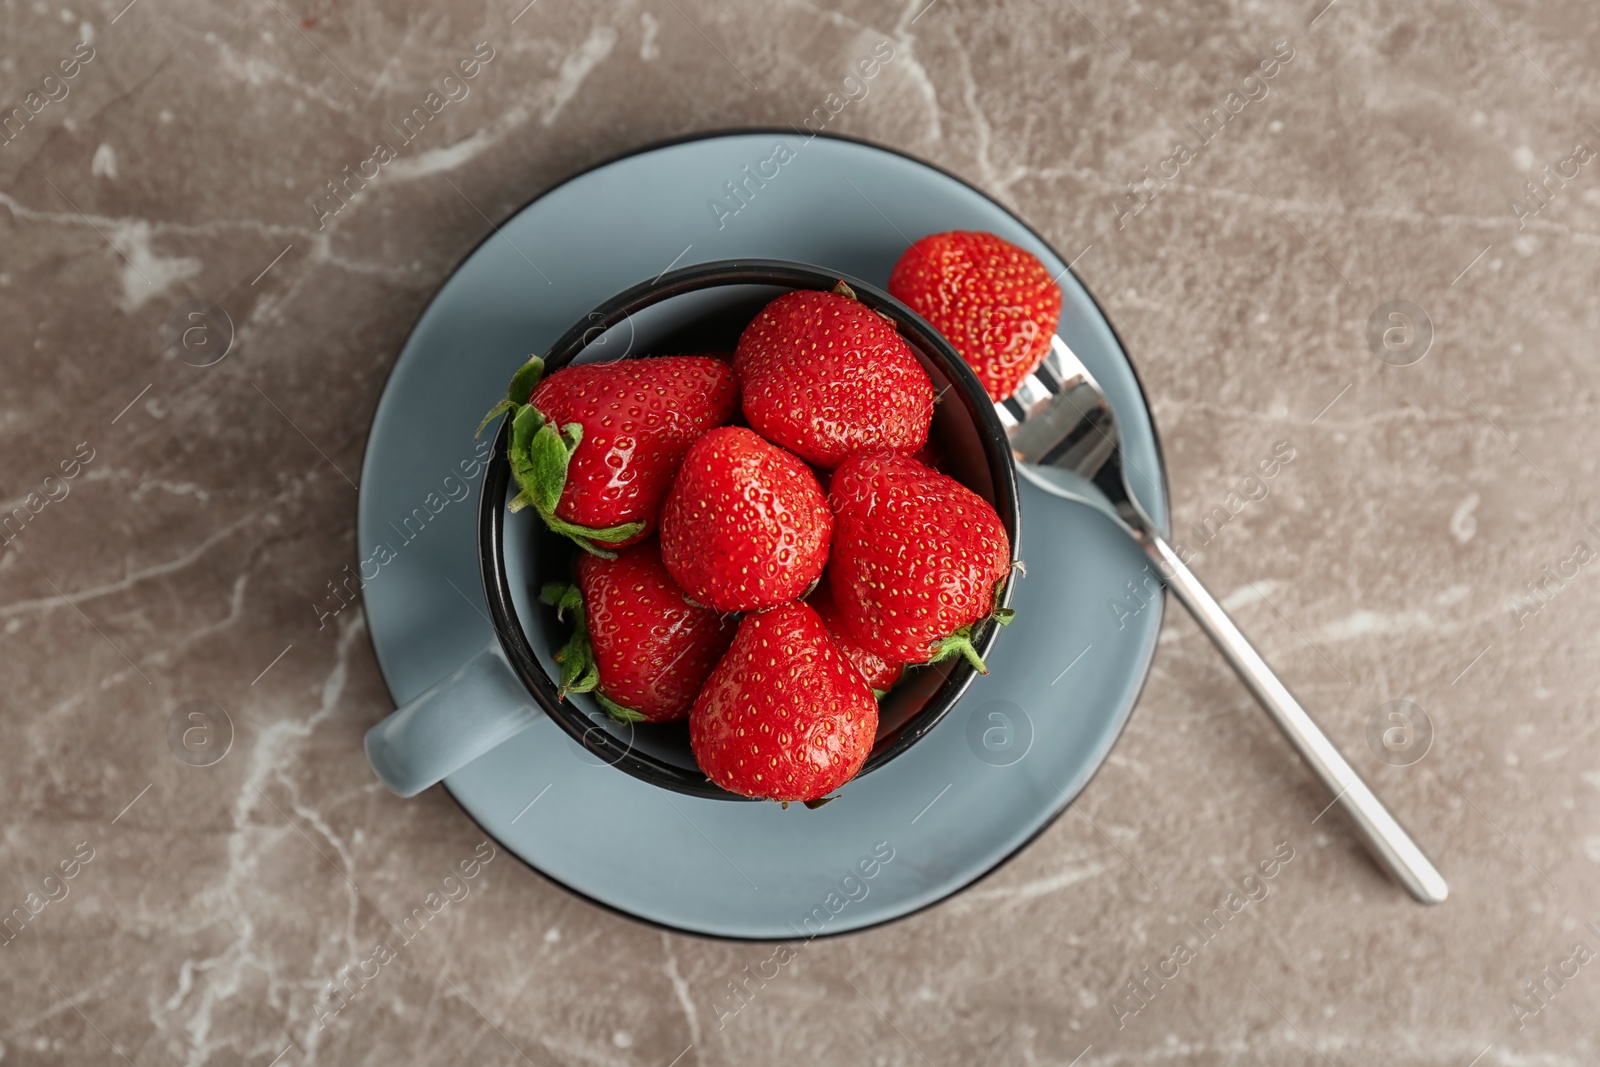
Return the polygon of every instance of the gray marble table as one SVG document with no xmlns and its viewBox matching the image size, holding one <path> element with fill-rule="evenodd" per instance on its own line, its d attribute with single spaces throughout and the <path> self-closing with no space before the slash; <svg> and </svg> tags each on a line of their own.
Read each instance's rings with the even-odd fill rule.
<svg viewBox="0 0 1600 1067">
<path fill-rule="evenodd" d="M 1594 727 L 1600 611 L 1595 339 L 1600 330 L 1600 27 L 1586 3 L 1276 3 L 712 3 L 702 0 L 464 4 L 99 0 L 8 4 L 0 61 L 0 603 L 0 913 L 0 1062 L 180 1064 L 1216 1064 L 1583 1065 L 1600 1060 L 1600 744 Z M 1153 674 L 1129 729 L 1082 801 L 1012 862 L 965 894 L 887 928 L 816 943 L 778 968 L 769 947 L 672 935 L 584 903 L 502 854 L 479 866 L 401 954 L 372 959 L 389 915 L 404 914 L 476 854 L 482 835 L 441 790 L 401 803 L 378 787 L 361 757 L 360 734 L 390 708 L 358 608 L 330 610 L 354 543 L 355 480 L 371 409 L 409 325 L 450 268 L 516 206 L 565 175 L 648 142 L 723 127 L 806 122 L 928 158 L 998 197 L 1070 257 L 1121 333 L 1144 379 L 1167 451 L 1177 528 L 1201 573 L 1451 877 L 1452 899 L 1425 911 L 1384 881 L 1217 654 L 1180 610 L 1169 611 Z M 329 1012 L 317 998 L 354 967 L 377 972 Z M 894 55 L 867 85 L 845 79 L 884 40 Z M 1432 734 L 1381 738 L 1401 709 Z M 1291 456 L 1269 481 L 1254 477 L 1273 452 Z"/>
</svg>

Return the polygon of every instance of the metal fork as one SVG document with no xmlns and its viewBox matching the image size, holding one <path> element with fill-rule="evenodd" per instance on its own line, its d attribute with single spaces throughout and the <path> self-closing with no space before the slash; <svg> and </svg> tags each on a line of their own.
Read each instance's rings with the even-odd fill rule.
<svg viewBox="0 0 1600 1067">
<path fill-rule="evenodd" d="M 1145 551 L 1156 571 L 1227 658 L 1274 722 L 1347 814 L 1374 859 L 1421 904 L 1444 902 L 1449 888 L 1439 871 L 1323 732 L 1171 546 L 1129 490 L 1115 417 L 1094 377 L 1059 336 L 1052 337 L 1052 349 L 1036 373 L 1028 377 L 1012 398 L 996 407 L 1024 476 L 1047 492 L 1094 507 L 1118 522 Z"/>
</svg>

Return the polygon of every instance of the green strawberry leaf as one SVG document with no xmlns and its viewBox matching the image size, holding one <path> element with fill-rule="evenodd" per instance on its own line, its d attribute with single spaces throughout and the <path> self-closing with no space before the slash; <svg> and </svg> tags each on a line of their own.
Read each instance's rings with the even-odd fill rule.
<svg viewBox="0 0 1600 1067">
<path fill-rule="evenodd" d="M 524 405 L 517 409 L 512 419 L 510 439 L 507 449 L 507 456 L 514 478 L 529 504 L 538 498 L 529 488 L 533 473 L 533 463 L 530 453 L 532 439 L 543 426 L 545 421 L 542 413 L 532 406 Z"/>
<path fill-rule="evenodd" d="M 497 417 L 508 412 L 514 416 L 529 402 L 533 390 L 544 373 L 544 361 L 536 356 L 530 356 L 528 361 L 513 375 L 508 386 L 507 397 L 494 405 L 483 418 L 475 431 L 474 438 L 480 437 L 484 429 Z"/>
<path fill-rule="evenodd" d="M 555 653 L 554 658 L 561 667 L 558 698 L 563 699 L 571 692 L 590 692 L 598 683 L 598 670 L 588 632 L 585 611 L 580 590 L 572 583 L 548 583 L 541 589 L 540 602 L 556 607 L 558 619 L 564 621 L 569 612 L 573 621 L 573 632 L 567 643 Z"/>
<path fill-rule="evenodd" d="M 646 717 L 638 711 L 624 706 L 614 701 L 601 692 L 596 691 L 594 695 L 597 701 L 613 720 L 624 723 L 638 723 L 647 721 Z"/>
<path fill-rule="evenodd" d="M 561 433 L 553 423 L 545 422 L 528 438 L 521 469 L 514 462 L 513 469 L 519 485 L 529 496 L 535 508 L 542 514 L 553 514 L 562 494 L 571 454 Z"/>
<path fill-rule="evenodd" d="M 592 667 L 592 651 L 585 629 L 581 627 L 575 627 L 573 635 L 569 642 L 556 653 L 556 658 L 561 667 L 558 698 L 564 698 L 576 689 L 583 677 Z"/>
<path fill-rule="evenodd" d="M 494 405 L 483 418 L 477 428 L 474 435 L 475 440 L 480 437 L 484 429 L 497 417 L 509 411 L 513 411 L 521 405 L 509 400 L 502 400 Z"/>
<path fill-rule="evenodd" d="M 826 797 L 809 800 L 803 802 L 805 807 L 810 810 L 816 810 L 838 798 L 835 796 Z"/>
<path fill-rule="evenodd" d="M 556 519 L 558 532 L 566 532 L 573 536 L 580 536 L 604 543 L 614 543 L 632 537 L 642 531 L 646 524 L 639 521 L 601 528 L 586 527 Z"/>
<path fill-rule="evenodd" d="M 540 592 L 539 601 L 556 608 L 558 620 L 565 621 L 569 613 L 573 621 L 573 631 L 569 640 L 553 656 L 562 669 L 557 697 L 564 698 L 573 693 L 591 693 L 613 720 L 626 723 L 645 722 L 645 716 L 612 700 L 599 690 L 599 670 L 589 633 L 581 590 L 573 583 L 552 582 L 545 585 Z"/>
<path fill-rule="evenodd" d="M 1011 576 L 1009 572 L 996 582 L 992 604 L 997 605 L 987 617 L 1001 626 L 1009 626 L 1017 614 L 1013 608 L 999 606 L 1009 580 Z M 1019 561 L 1012 566 L 1020 573 L 1026 574 Z"/>
<path fill-rule="evenodd" d="M 572 540 L 585 551 L 600 558 L 611 559 L 616 558 L 616 553 L 602 546 L 623 541 L 636 535 L 644 530 L 646 523 L 635 522 L 602 528 L 587 527 L 568 522 L 552 514 L 540 513 L 551 530 Z"/>
<path fill-rule="evenodd" d="M 589 660 L 565 688 L 564 693 L 588 693 L 595 690 L 599 682 L 598 663 L 593 660 L 591 651 Z M 565 664 L 563 671 L 565 676 Z"/>
<path fill-rule="evenodd" d="M 545 585 L 540 592 L 540 599 L 543 604 L 556 607 L 558 620 L 565 621 L 565 612 L 572 611 L 581 614 L 583 605 L 580 589 L 573 583 L 552 582 Z"/>
<path fill-rule="evenodd" d="M 543 359 L 531 354 L 528 360 L 512 377 L 508 386 L 506 402 L 515 405 L 521 405 L 529 402 L 533 390 L 543 376 L 545 365 Z"/>
<path fill-rule="evenodd" d="M 836 284 L 831 291 L 838 295 L 844 296 L 852 300 L 860 300 L 854 291 L 846 282 L 841 279 Z"/>
</svg>

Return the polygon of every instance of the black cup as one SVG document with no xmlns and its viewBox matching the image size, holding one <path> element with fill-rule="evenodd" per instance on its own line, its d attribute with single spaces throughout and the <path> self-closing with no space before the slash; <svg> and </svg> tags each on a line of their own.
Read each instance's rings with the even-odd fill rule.
<svg viewBox="0 0 1600 1067">
<path fill-rule="evenodd" d="M 494 439 L 480 499 L 478 542 L 482 578 L 497 644 L 370 731 L 367 754 L 386 783 L 406 796 L 418 792 L 536 720 L 535 705 L 581 746 L 580 755 L 664 788 L 703 798 L 745 800 L 712 783 L 695 763 L 685 723 L 636 726 L 614 722 L 586 695 L 559 698 L 553 652 L 567 641 L 568 629 L 537 597 L 545 582 L 572 580 L 577 547 L 549 531 L 531 509 L 509 515 L 506 506 L 516 492 L 505 451 L 510 421 L 504 419 Z M 938 395 L 932 430 L 954 477 L 994 505 L 1017 555 L 1020 520 L 1015 465 L 1005 432 L 983 387 L 958 353 L 923 319 L 884 292 L 857 279 L 815 266 L 784 261 L 740 260 L 691 265 L 628 289 L 599 306 L 567 331 L 545 355 L 546 375 L 570 364 L 654 355 L 731 350 L 743 329 L 768 302 L 790 289 L 831 290 L 843 280 L 862 303 L 892 320 L 928 372 Z M 906 751 L 945 717 L 977 675 L 959 656 L 938 665 L 909 668 L 903 681 L 881 700 L 879 735 L 860 774 L 868 774 Z M 505 666 L 526 689 L 527 712 L 513 716 L 471 704 L 506 700 L 514 687 Z M 980 655 L 987 655 L 1000 629 L 992 620 L 978 626 L 972 640 Z M 451 732 L 453 723 L 484 736 L 465 741 Z"/>
</svg>

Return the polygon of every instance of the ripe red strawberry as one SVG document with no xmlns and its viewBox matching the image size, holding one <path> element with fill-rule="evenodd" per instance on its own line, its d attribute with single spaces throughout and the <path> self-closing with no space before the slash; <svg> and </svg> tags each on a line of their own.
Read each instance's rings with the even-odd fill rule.
<svg viewBox="0 0 1600 1067">
<path fill-rule="evenodd" d="M 773 300 L 741 334 L 733 363 L 740 379 L 744 413 L 751 427 L 764 437 L 822 468 L 833 468 L 854 452 L 876 447 L 914 453 L 926 440 L 934 402 L 930 378 L 893 324 L 855 299 L 843 282 L 836 292 L 792 291 Z"/>
<path fill-rule="evenodd" d="M 799 459 L 743 427 L 721 427 L 697 440 L 686 455 L 661 512 L 661 551 L 667 569 L 694 601 L 723 612 L 754 611 L 796 599 L 819 577 L 826 563 L 833 519 L 815 476 Z"/>
<path fill-rule="evenodd" d="M 876 694 L 885 693 L 899 681 L 903 673 L 903 665 L 892 663 L 862 647 L 851 633 L 833 600 L 829 581 L 825 578 L 805 600 L 821 618 L 830 637 L 841 652 L 861 674 Z"/>
<path fill-rule="evenodd" d="M 691 744 L 700 767 L 717 785 L 737 794 L 783 801 L 815 801 L 843 785 L 858 772 L 873 747 L 878 721 L 877 704 L 865 681 L 833 643 L 817 613 L 802 601 L 744 617 L 729 651 L 715 667 L 696 700 L 689 719 Z"/>
<path fill-rule="evenodd" d="M 926 236 L 913 244 L 898 260 L 889 278 L 889 292 L 930 322 L 974 369 L 991 398 L 998 402 L 1009 398 L 1048 353 L 1062 307 L 1062 291 L 1036 256 L 988 232 L 957 231 Z"/>
<path fill-rule="evenodd" d="M 974 624 L 991 616 L 1001 623 L 1009 621 L 1009 609 L 996 610 L 1000 589 L 1010 570 L 1010 541 L 992 505 L 955 480 L 896 453 L 880 452 L 854 456 L 834 472 L 830 496 L 836 524 L 829 575 L 834 599 L 853 636 L 864 648 L 894 663 L 919 663 L 940 660 L 959 651 L 981 672 L 987 672 L 971 641 Z"/>
<path fill-rule="evenodd" d="M 577 586 L 555 582 L 545 587 L 540 599 L 557 607 L 560 618 L 574 617 L 574 632 L 570 642 L 555 655 L 562 668 L 561 693 L 591 691 L 613 717 L 623 721 L 668 722 L 686 717 L 703 682 L 734 637 L 734 623 L 709 609 L 690 604 L 661 561 L 658 543 L 653 539 L 623 549 L 612 559 L 582 553 L 577 563 Z"/>
<path fill-rule="evenodd" d="M 599 556 L 644 537 L 654 523 L 678 466 L 691 444 L 708 430 L 726 423 L 737 407 L 737 377 L 726 362 L 707 356 L 669 356 L 567 366 L 541 381 L 544 362 L 535 356 L 512 378 L 507 399 L 493 407 L 479 430 L 501 412 L 511 412 L 512 430 L 508 456 L 520 492 L 511 505 L 512 511 L 531 504 L 552 529 Z"/>
</svg>

